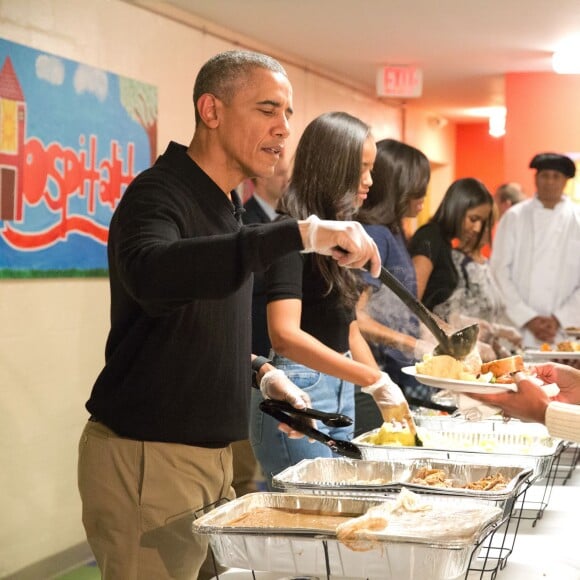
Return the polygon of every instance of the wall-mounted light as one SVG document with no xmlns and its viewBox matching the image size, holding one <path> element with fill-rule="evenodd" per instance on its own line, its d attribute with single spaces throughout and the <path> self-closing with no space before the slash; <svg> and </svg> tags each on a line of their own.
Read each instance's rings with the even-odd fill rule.
<svg viewBox="0 0 580 580">
<path fill-rule="evenodd" d="M 504 136 L 506 132 L 506 111 L 505 107 L 498 107 L 490 110 L 489 119 L 489 135 L 498 138 Z"/>
<path fill-rule="evenodd" d="M 552 67 L 555 72 L 559 74 L 580 74 L 580 38 L 573 38 L 562 42 L 559 48 L 553 53 L 552 60 Z"/>
</svg>

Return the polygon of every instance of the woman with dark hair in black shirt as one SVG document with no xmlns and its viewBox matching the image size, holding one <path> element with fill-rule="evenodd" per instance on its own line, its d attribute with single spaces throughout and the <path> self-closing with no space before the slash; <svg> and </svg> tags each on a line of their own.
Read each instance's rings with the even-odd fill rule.
<svg viewBox="0 0 580 580">
<path fill-rule="evenodd" d="M 378 366 L 358 328 L 355 309 L 358 298 L 358 282 L 352 272 L 339 268 L 324 256 L 293 253 L 274 263 L 266 273 L 268 327 L 273 350 L 273 363 L 309 395 L 314 408 L 329 412 L 335 412 L 354 417 L 354 384 L 360 385 L 381 406 L 405 403 L 403 393 Z M 368 126 L 348 113 L 335 112 L 322 115 L 311 122 L 304 131 L 297 148 L 290 184 L 280 203 L 279 210 L 295 219 L 313 213 L 325 219 L 350 220 L 366 198 L 372 181 L 371 172 L 376 153 L 376 147 Z M 254 394 L 250 440 L 270 486 L 272 476 L 303 459 L 332 456 L 330 449 L 321 443 L 286 438 L 278 429 L 274 420 L 258 411 L 259 398 Z M 318 422 L 318 428 L 334 439 L 352 439 L 353 427 L 330 428 Z"/>
</svg>

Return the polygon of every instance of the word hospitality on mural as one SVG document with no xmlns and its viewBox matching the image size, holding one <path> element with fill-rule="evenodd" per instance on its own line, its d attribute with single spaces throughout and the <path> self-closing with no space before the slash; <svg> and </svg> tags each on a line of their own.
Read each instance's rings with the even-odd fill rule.
<svg viewBox="0 0 580 580">
<path fill-rule="evenodd" d="M 106 245 L 110 219 L 125 189 L 135 176 L 155 160 L 157 133 L 157 89 L 151 85 L 0 39 L 0 277 L 33 277 L 105 275 L 107 268 Z"/>
</svg>

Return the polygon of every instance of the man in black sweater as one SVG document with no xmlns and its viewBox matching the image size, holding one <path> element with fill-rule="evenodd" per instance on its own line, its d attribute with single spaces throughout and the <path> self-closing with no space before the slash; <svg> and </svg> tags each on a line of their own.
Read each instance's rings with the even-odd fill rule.
<svg viewBox="0 0 580 580">
<path fill-rule="evenodd" d="M 233 189 L 245 178 L 271 175 L 287 139 L 292 108 L 292 89 L 283 67 L 268 56 L 242 51 L 231 51 L 214 56 L 199 70 L 194 89 L 196 129 L 189 148 L 172 142 L 153 166 L 136 177 L 124 194 L 111 221 L 108 246 L 111 304 L 111 326 L 105 350 L 106 363 L 95 383 L 86 406 L 91 415 L 80 440 L 78 476 L 86 534 L 104 579 L 208 578 L 212 572 L 199 572 L 207 548 L 205 539 L 191 534 L 191 523 L 197 511 L 223 497 L 231 497 L 231 441 L 247 438 L 251 369 L 251 276 L 292 251 L 314 251 L 334 257 L 341 265 L 359 268 L 370 259 L 377 276 L 380 260 L 375 246 L 358 224 L 320 221 L 314 216 L 302 221 L 289 220 L 248 228 L 240 224 L 240 201 Z M 285 400 L 298 407 L 308 404 L 308 398 L 279 371 L 260 361 L 254 368 L 265 395 Z"/>
</svg>

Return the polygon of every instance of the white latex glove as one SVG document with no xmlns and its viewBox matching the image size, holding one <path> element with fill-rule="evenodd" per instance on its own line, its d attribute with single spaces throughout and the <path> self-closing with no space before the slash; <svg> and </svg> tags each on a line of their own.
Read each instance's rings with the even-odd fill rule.
<svg viewBox="0 0 580 580">
<path fill-rule="evenodd" d="M 415 360 L 422 361 L 425 354 L 432 354 L 437 344 L 421 339 L 417 339 L 415 344 L 413 356 L 414 356 Z"/>
<path fill-rule="evenodd" d="M 272 369 L 264 374 L 260 382 L 260 390 L 264 398 L 284 401 L 298 409 L 302 409 L 310 406 L 311 402 L 308 394 L 294 384 L 285 374 L 281 369 Z"/>
<path fill-rule="evenodd" d="M 341 266 L 353 268 L 363 268 L 370 261 L 370 272 L 372 276 L 378 277 L 381 265 L 381 259 L 375 242 L 365 231 L 360 223 L 351 221 L 320 220 L 316 215 L 311 215 L 308 219 L 299 221 L 299 227 L 304 247 L 303 253 L 315 252 L 324 255 L 332 256 Z"/>
<path fill-rule="evenodd" d="M 396 406 L 406 402 L 404 395 L 399 386 L 393 382 L 389 375 L 382 371 L 378 381 L 366 387 L 361 387 L 361 390 L 366 393 L 371 395 L 379 408 Z"/>
<path fill-rule="evenodd" d="M 264 398 L 285 401 L 297 409 L 302 409 L 311 406 L 311 401 L 309 395 L 294 384 L 285 374 L 281 369 L 272 369 L 264 374 L 260 382 L 260 390 Z M 286 434 L 289 438 L 296 439 L 304 437 L 304 434 L 292 428 L 284 423 L 278 423 L 278 429 Z M 305 423 L 311 427 L 316 429 L 316 421 L 313 419 L 304 419 Z"/>
</svg>

